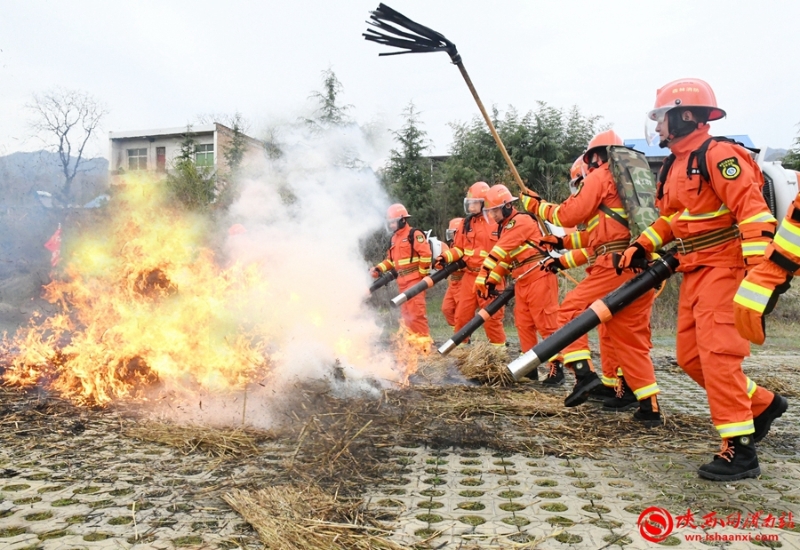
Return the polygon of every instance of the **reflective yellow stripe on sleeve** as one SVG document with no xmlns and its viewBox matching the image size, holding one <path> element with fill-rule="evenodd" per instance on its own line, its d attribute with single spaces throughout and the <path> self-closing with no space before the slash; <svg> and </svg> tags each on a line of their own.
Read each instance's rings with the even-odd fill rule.
<svg viewBox="0 0 800 550">
<path fill-rule="evenodd" d="M 760 314 L 763 313 L 772 294 L 773 290 L 755 284 L 746 280 L 743 280 L 734 298 L 734 302 L 755 311 Z"/>
<path fill-rule="evenodd" d="M 778 227 L 778 230 L 774 238 L 774 244 L 783 250 L 795 256 L 800 257 L 800 229 L 787 221 L 783 220 Z"/>
</svg>

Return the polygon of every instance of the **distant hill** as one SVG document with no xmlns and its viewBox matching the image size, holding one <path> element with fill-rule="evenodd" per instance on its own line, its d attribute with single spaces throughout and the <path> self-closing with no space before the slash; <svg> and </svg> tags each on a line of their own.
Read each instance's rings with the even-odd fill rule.
<svg viewBox="0 0 800 550">
<path fill-rule="evenodd" d="M 32 204 L 37 201 L 34 195 L 35 191 L 45 191 L 53 193 L 59 190 L 64 178 L 57 153 L 43 150 L 34 152 L 18 152 L 0 157 L 0 206 L 23 206 Z M 108 161 L 104 158 L 93 158 L 82 161 L 80 171 L 73 183 L 75 204 L 83 204 L 91 200 L 106 189 L 108 185 Z"/>
<path fill-rule="evenodd" d="M 782 159 L 787 153 L 787 149 L 773 149 L 768 147 L 765 152 L 765 161 L 778 161 Z"/>
</svg>

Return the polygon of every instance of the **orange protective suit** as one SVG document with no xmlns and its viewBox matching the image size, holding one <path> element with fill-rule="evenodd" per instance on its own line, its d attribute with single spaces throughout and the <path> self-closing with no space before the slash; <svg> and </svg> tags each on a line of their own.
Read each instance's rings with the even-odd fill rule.
<svg viewBox="0 0 800 550">
<path fill-rule="evenodd" d="M 532 217 L 512 209 L 511 215 L 502 221 L 498 227 L 499 238 L 482 265 L 487 274 L 486 281 L 496 285 L 501 284 L 505 276 L 509 274 L 515 279 L 515 324 L 518 330 L 522 354 L 528 351 L 538 343 L 537 332 L 545 339 L 557 330 L 558 292 L 558 284 L 555 274 L 540 269 L 539 263 L 546 255 L 532 246 L 541 240 L 542 234 L 538 224 Z"/>
<path fill-rule="evenodd" d="M 706 156 L 710 181 L 701 181 L 700 175 L 688 173 L 691 155 L 710 137 L 708 126 L 702 123 L 698 129 L 669 146 L 675 158 L 656 200 L 661 216 L 636 240 L 648 253 L 672 240 L 696 237 L 737 224 L 742 238 L 734 238 L 707 248 L 680 255 L 680 271 L 684 272 L 679 301 L 677 344 L 677 360 L 684 371 L 706 390 L 713 423 L 723 440 L 754 433 L 753 417 L 762 413 L 772 401 L 775 394 L 758 386 L 742 372 L 743 357 L 749 355 L 749 343 L 739 335 L 734 326 L 733 300 L 745 272 L 745 264 L 754 265 L 760 262 L 776 221 L 770 213 L 761 193 L 763 177 L 745 149 L 730 143 L 710 142 Z"/>
<path fill-rule="evenodd" d="M 463 257 L 467 266 L 460 285 L 455 314 L 455 331 L 459 330 L 473 318 L 478 308 L 484 308 L 493 299 L 482 299 L 477 296 L 474 290 L 474 284 L 483 263 L 489 252 L 498 240 L 497 231 L 487 223 L 482 214 L 468 216 L 463 222 L 461 227 L 455 235 L 453 247 L 443 255 L 448 263 L 459 259 Z M 501 308 L 498 312 L 487 320 L 483 326 L 489 342 L 495 345 L 505 345 L 506 339 L 503 323 L 505 308 Z M 498 291 L 502 291 L 505 287 L 502 283 L 496 287 Z"/>
<path fill-rule="evenodd" d="M 391 244 L 385 260 L 375 267 L 382 273 L 394 268 L 398 272 L 397 284 L 401 293 L 422 280 L 424 276 L 429 275 L 431 263 L 431 248 L 424 234 L 419 230 L 406 225 L 392 235 Z M 426 313 L 425 293 L 421 293 L 400 306 L 401 317 L 403 326 L 417 335 L 426 336 L 430 335 Z"/>
<path fill-rule="evenodd" d="M 737 330 L 745 338 L 759 345 L 763 344 L 766 338 L 764 316 L 770 313 L 777 303 L 779 296 L 788 290 L 792 277 L 800 273 L 800 194 L 798 194 L 785 217 L 780 223 L 773 241 L 766 249 L 764 262 L 751 269 L 741 284 L 734 298 L 734 313 Z M 800 184 L 800 172 L 795 173 Z"/>
<path fill-rule="evenodd" d="M 461 281 L 464 275 L 464 270 L 459 270 L 448 277 L 448 286 L 442 303 L 441 310 L 448 325 L 455 327 L 455 314 L 458 296 L 460 291 Z M 446 243 L 442 243 L 442 254 L 446 253 L 450 248 Z"/>
<path fill-rule="evenodd" d="M 523 195 L 523 203 L 528 208 L 536 208 L 539 217 L 561 226 L 571 227 L 586 223 L 586 230 L 568 235 L 573 249 L 588 248 L 594 256 L 594 264 L 587 269 L 587 277 L 565 296 L 558 311 L 558 326 L 563 326 L 586 310 L 590 304 L 606 295 L 634 276 L 631 272 L 618 276 L 613 268 L 611 252 L 627 249 L 631 234 L 625 226 L 601 210 L 601 206 L 608 208 L 623 218 L 627 217 L 607 162 L 587 175 L 580 190 L 559 205 L 531 200 Z M 640 401 L 659 392 L 650 355 L 651 343 L 650 318 L 654 295 L 652 290 L 615 315 L 599 332 L 601 339 L 601 350 L 609 355 L 602 360 L 604 386 L 615 386 L 620 367 L 628 385 Z M 578 361 L 591 361 L 587 334 L 564 349 L 564 361 L 566 365 Z M 582 255 L 588 256 L 588 252 L 583 250 Z"/>
</svg>

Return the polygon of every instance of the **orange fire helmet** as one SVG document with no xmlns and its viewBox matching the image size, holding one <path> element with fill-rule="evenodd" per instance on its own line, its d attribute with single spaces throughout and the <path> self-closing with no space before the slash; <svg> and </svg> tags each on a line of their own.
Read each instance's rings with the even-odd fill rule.
<svg viewBox="0 0 800 550">
<path fill-rule="evenodd" d="M 410 217 L 407 210 L 404 205 L 397 203 L 393 204 L 388 208 L 386 216 L 387 220 L 394 220 L 394 219 Z"/>
<path fill-rule="evenodd" d="M 491 188 L 487 183 L 482 181 L 479 181 L 471 185 L 467 193 L 466 198 L 471 199 L 483 199 L 485 193 Z"/>
<path fill-rule="evenodd" d="M 499 184 L 493 186 L 486 192 L 484 200 L 484 209 L 490 209 L 503 206 L 517 199 L 513 196 L 505 185 Z"/>
<path fill-rule="evenodd" d="M 613 130 L 607 130 L 597 134 L 591 139 L 583 156 L 582 159 L 585 163 L 589 164 L 592 152 L 593 154 L 598 149 L 614 145 L 624 145 L 624 142 L 620 136 Z"/>
<path fill-rule="evenodd" d="M 726 116 L 726 112 L 718 107 L 715 95 L 709 84 L 699 79 L 679 79 L 671 82 L 658 89 L 654 109 L 647 114 L 649 118 L 656 121 L 661 120 L 668 111 L 677 107 L 701 107 L 709 109 L 709 121 L 717 120 Z"/>
<path fill-rule="evenodd" d="M 583 156 L 579 156 L 570 168 L 570 176 L 569 187 L 572 194 L 576 193 L 581 181 L 588 172 L 588 165 L 583 161 Z"/>
<path fill-rule="evenodd" d="M 448 227 L 446 231 L 446 241 L 452 241 L 456 233 L 461 226 L 464 218 L 454 218 L 450 220 Z"/>
<path fill-rule="evenodd" d="M 464 200 L 464 210 L 467 215 L 471 215 L 480 213 L 484 202 L 484 194 L 489 190 L 489 186 L 486 182 L 480 181 L 471 185 Z"/>
</svg>

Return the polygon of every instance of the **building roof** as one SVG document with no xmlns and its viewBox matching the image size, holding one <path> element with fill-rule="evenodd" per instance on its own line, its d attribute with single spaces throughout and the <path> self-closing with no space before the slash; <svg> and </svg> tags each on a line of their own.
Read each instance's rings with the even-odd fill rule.
<svg viewBox="0 0 800 550">
<path fill-rule="evenodd" d="M 156 137 L 183 136 L 187 130 L 186 126 L 180 127 L 154 129 L 126 131 L 108 132 L 109 140 L 118 139 L 139 138 Z M 192 134 L 213 133 L 216 129 L 216 124 L 205 124 L 203 125 L 195 125 L 191 127 Z"/>
<path fill-rule="evenodd" d="M 632 148 L 644 153 L 647 158 L 662 158 L 670 155 L 669 149 L 656 146 L 652 146 L 648 145 L 645 139 L 626 139 L 623 144 L 627 147 Z M 726 137 L 737 141 L 750 148 L 754 148 L 755 147 L 748 135 L 729 135 L 724 137 Z"/>
</svg>

